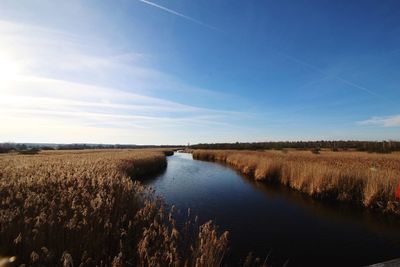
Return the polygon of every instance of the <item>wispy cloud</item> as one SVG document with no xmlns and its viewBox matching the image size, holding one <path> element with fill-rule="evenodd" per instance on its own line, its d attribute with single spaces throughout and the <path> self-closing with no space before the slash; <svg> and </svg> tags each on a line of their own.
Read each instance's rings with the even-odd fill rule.
<svg viewBox="0 0 400 267">
<path fill-rule="evenodd" d="M 80 142 L 149 143 L 169 142 L 186 143 L 186 139 L 180 139 L 179 134 L 190 136 L 192 131 L 202 132 L 207 130 L 211 127 L 216 131 L 235 128 L 235 121 L 248 115 L 236 112 L 209 109 L 183 104 L 176 102 L 123 91 L 113 88 L 96 86 L 73 82 L 30 76 L 25 76 L 7 84 L 2 83 L 0 90 L 0 120 L 8 126 L 1 130 L 0 138 L 4 141 L 16 140 L 29 141 Z M 64 133 L 58 133 L 55 129 L 64 129 Z M 85 133 L 78 136 L 78 132 Z M 70 134 L 71 130 L 75 134 Z"/>
<path fill-rule="evenodd" d="M 109 45 L 101 39 L 71 34 L 70 33 L 36 26 L 20 24 L 0 20 L 0 60 L 3 55 L 7 57 L 8 64 L 12 62 L 19 66 L 19 73 L 45 77 L 56 77 L 64 80 L 81 81 L 98 85 L 102 85 L 148 94 L 166 91 L 192 93 L 209 97 L 231 97 L 233 96 L 186 84 L 179 79 L 152 66 L 152 55 L 145 54 L 132 51 L 122 51 Z"/>
<path fill-rule="evenodd" d="M 195 133 L 199 134 L 208 132 L 211 127 L 216 134 L 237 128 L 237 122 L 244 118 L 249 118 L 252 114 L 235 111 L 208 108 L 172 100 L 165 97 L 172 93 L 182 93 L 193 98 L 206 97 L 210 100 L 225 99 L 230 95 L 219 94 L 208 90 L 187 85 L 179 80 L 152 67 L 148 56 L 130 51 L 122 53 L 102 44 L 101 40 L 93 40 L 89 37 L 82 38 L 70 34 L 33 26 L 0 21 L 0 69 L 6 71 L 0 74 L 0 120 L 5 126 L 0 133 L 0 141 L 69 142 L 142 143 L 186 143 L 188 138 Z"/>
<path fill-rule="evenodd" d="M 219 29 L 215 27 L 203 22 L 193 18 L 176 11 L 152 2 L 145 0 L 137 0 L 146 4 L 162 10 L 169 13 L 177 16 L 192 22 L 197 24 L 208 28 L 214 30 L 219 31 Z"/>
<path fill-rule="evenodd" d="M 362 121 L 358 122 L 359 124 L 364 125 L 369 125 L 385 127 L 400 127 L 400 115 L 392 115 L 390 116 L 375 116 L 367 120 Z"/>
</svg>

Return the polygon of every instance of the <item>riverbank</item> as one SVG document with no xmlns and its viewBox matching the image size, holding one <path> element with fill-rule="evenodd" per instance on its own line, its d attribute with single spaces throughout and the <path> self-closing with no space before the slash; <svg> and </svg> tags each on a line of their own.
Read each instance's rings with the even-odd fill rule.
<svg viewBox="0 0 400 267">
<path fill-rule="evenodd" d="M 396 192 L 400 175 L 400 153 L 384 154 L 373 154 L 361 152 L 322 152 L 318 154 L 314 154 L 309 151 L 256 151 L 218 150 L 193 150 L 193 159 L 224 162 L 238 171 L 258 181 L 280 183 L 294 189 L 318 199 L 333 201 L 339 201 L 348 202 L 388 214 L 400 215 L 400 204 L 396 196 Z"/>
<path fill-rule="evenodd" d="M 162 150 L 139 149 L 135 150 L 112 150 L 58 151 L 41 152 L 35 155 L 26 155 L 10 154 L 0 156 L 0 255 L 17 256 L 13 266 L 24 264 L 35 266 L 56 266 L 61 262 L 63 266 L 109 266 L 118 267 L 130 265 L 141 266 L 195 266 L 217 266 L 221 261 L 227 246 L 227 232 L 219 236 L 213 223 L 209 222 L 198 226 L 193 218 L 188 218 L 182 229 L 178 227 L 174 219 L 174 208 L 168 206 L 148 189 L 131 179 L 140 177 L 159 171 L 166 166 L 166 154 L 171 154 Z"/>
</svg>

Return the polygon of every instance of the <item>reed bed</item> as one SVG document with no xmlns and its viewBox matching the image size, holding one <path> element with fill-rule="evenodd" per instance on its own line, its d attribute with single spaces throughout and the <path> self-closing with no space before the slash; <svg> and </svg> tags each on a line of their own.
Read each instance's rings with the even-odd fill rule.
<svg viewBox="0 0 400 267">
<path fill-rule="evenodd" d="M 77 151 L 47 152 L 36 155 L 0 155 L 0 260 L 4 266 L 8 261 L 15 261 L 9 266 L 61 266 L 65 267 L 80 266 L 110 266 L 114 267 L 131 266 L 216 266 L 220 264 L 227 246 L 227 232 L 219 235 L 215 225 L 211 222 L 198 226 L 196 218 L 188 217 L 183 227 L 178 227 L 174 218 L 175 210 L 154 195 L 151 190 L 132 180 L 146 174 L 155 173 L 166 166 L 165 153 L 160 150 L 112 150 L 100 151 Z"/>
<path fill-rule="evenodd" d="M 218 161 L 226 163 L 242 173 L 259 181 L 278 183 L 285 185 L 304 193 L 320 199 L 349 202 L 385 213 L 400 215 L 400 204 L 395 192 L 399 190 L 400 170 L 400 153 L 384 154 L 376 154 L 361 152 L 332 152 L 324 151 L 319 154 L 314 154 L 309 151 L 252 151 L 218 150 L 194 150 L 193 155 L 194 159 L 213 161 Z"/>
</svg>

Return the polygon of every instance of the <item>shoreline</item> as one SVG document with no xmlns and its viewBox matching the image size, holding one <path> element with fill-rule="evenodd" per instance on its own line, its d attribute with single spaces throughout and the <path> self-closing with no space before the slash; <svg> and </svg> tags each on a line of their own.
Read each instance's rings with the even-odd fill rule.
<svg viewBox="0 0 400 267">
<path fill-rule="evenodd" d="M 398 186 L 396 177 L 400 177 L 400 170 L 396 169 L 396 164 L 400 162 L 400 156 L 396 155 L 383 158 L 378 155 L 372 155 L 360 152 L 349 154 L 334 152 L 314 156 L 311 152 L 296 152 L 284 153 L 273 151 L 256 152 L 252 151 L 218 150 L 193 150 L 193 159 L 224 163 L 244 175 L 258 181 L 283 185 L 322 201 L 345 202 L 387 215 L 400 217 L 400 203 L 394 194 Z M 376 167 L 366 168 L 365 166 L 376 161 Z"/>
</svg>

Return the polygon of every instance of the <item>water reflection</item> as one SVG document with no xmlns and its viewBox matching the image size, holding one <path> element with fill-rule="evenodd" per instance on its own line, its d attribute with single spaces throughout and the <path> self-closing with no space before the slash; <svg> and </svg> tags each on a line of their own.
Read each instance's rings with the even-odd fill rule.
<svg viewBox="0 0 400 267">
<path fill-rule="evenodd" d="M 211 218 L 215 220 L 221 228 L 231 231 L 231 248 L 229 256 L 229 264 L 237 264 L 244 258 L 249 251 L 254 251 L 257 256 L 264 257 L 272 250 L 269 261 L 279 266 L 289 258 L 290 262 L 289 266 L 359 266 L 400 257 L 400 239 L 399 222 L 393 221 L 350 206 L 325 203 L 318 201 L 282 186 L 273 186 L 255 182 L 240 175 L 226 166 L 214 163 L 192 160 L 191 154 L 178 153 L 168 158 L 168 166 L 165 172 L 156 178 L 147 182 L 163 195 L 169 203 L 173 203 L 183 210 L 190 208 L 199 215 L 201 221 L 205 221 Z"/>
</svg>

